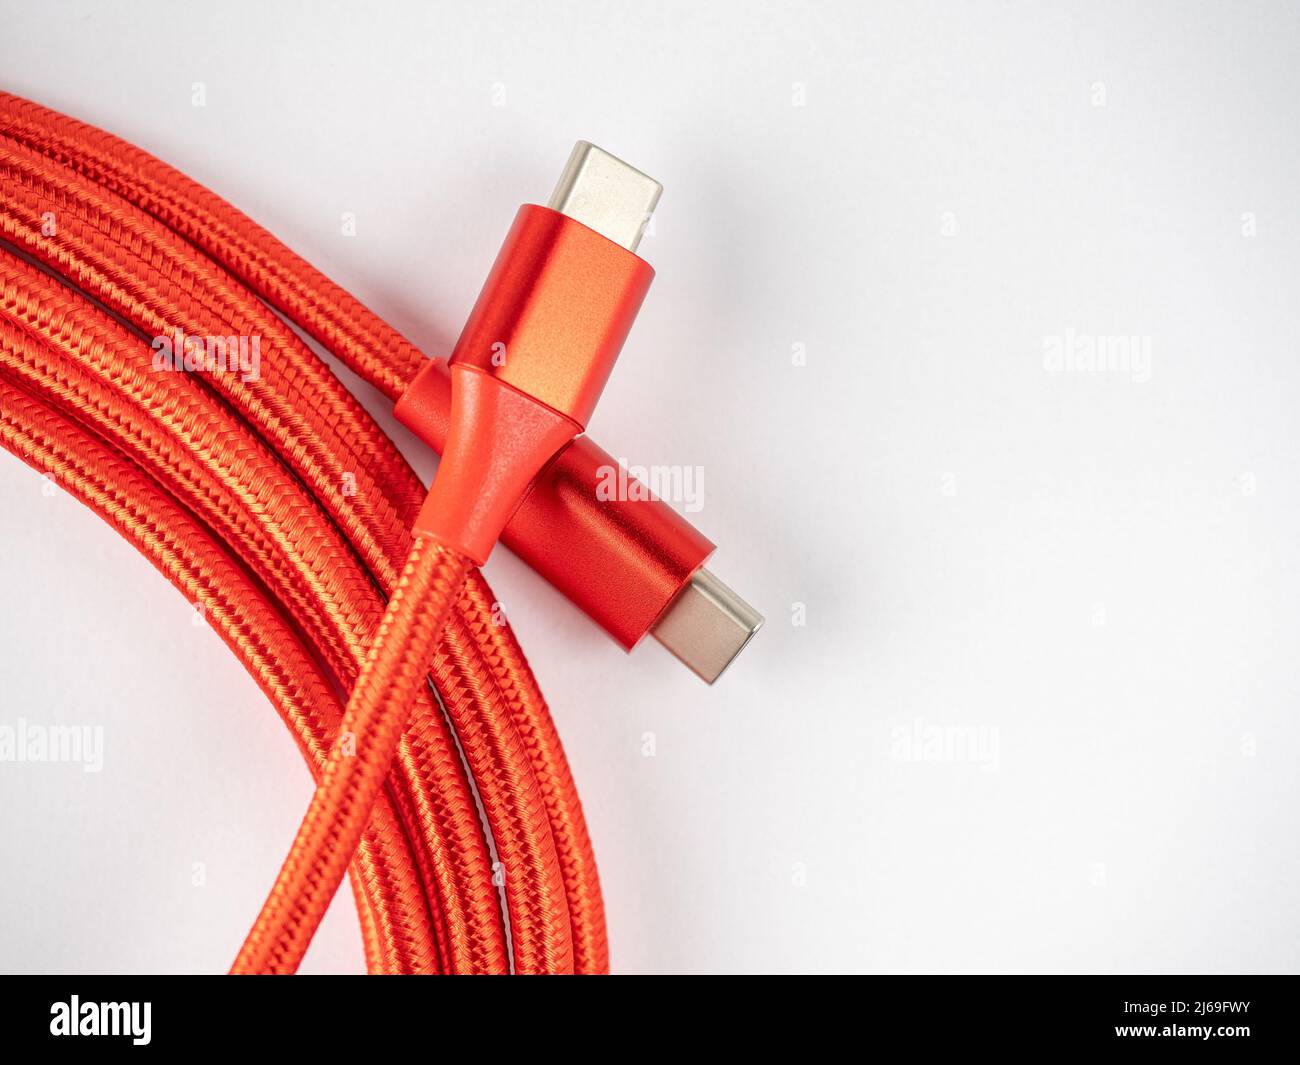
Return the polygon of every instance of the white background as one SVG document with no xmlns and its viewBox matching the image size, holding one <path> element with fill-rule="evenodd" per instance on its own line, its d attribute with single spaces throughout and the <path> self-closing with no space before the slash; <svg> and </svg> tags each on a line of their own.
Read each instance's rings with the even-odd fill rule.
<svg viewBox="0 0 1300 1065">
<path fill-rule="evenodd" d="M 655 645 L 624 653 L 517 561 L 501 552 L 487 567 L 558 718 L 600 857 L 616 971 L 1268 971 L 1298 968 L 1300 588 L 1296 557 L 1300 110 L 1300 16 L 1288 4 L 512 4 L 0 3 L 0 85 L 139 143 L 230 199 L 432 353 L 449 349 L 518 203 L 545 199 L 574 139 L 592 139 L 664 181 L 656 229 L 642 247 L 658 278 L 591 429 L 603 446 L 634 463 L 703 466 L 702 529 L 721 545 L 712 567 L 770 618 L 735 669 L 709 690 Z M 55 765 L 0 765 L 0 968 L 21 971 L 223 970 L 256 912 L 311 793 L 307 773 L 275 714 L 214 634 L 124 541 L 13 458 L 0 455 L 0 721 L 101 724 L 108 741 L 102 773 Z M 1065 334 L 1145 337 L 1150 373 L 1049 372 L 1044 353 Z M 345 891 L 312 950 L 308 970 L 361 970 L 360 940 Z M 986 741 L 982 755 L 931 760 L 907 738 L 967 730 Z M 340 235 L 341 213 L 356 212 L 357 236 Z"/>
</svg>

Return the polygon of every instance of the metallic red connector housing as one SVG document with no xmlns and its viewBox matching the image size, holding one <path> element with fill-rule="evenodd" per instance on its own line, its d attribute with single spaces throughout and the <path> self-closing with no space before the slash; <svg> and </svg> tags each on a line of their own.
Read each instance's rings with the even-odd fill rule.
<svg viewBox="0 0 1300 1065">
<path fill-rule="evenodd" d="M 600 499 L 597 489 L 616 460 L 585 435 L 570 442 L 534 481 L 522 503 L 507 524 L 500 540 L 589 616 L 627 651 L 646 635 L 715 550 L 716 546 L 667 504 L 642 492 L 639 498 Z M 444 450 L 451 399 L 451 378 L 447 362 L 432 358 L 396 405 L 397 417 L 439 453 Z"/>
<path fill-rule="evenodd" d="M 613 458 L 585 439 L 568 440 L 584 428 L 654 273 L 634 252 L 661 191 L 657 182 L 586 141 L 578 142 L 548 207 L 526 206 L 520 210 L 447 366 L 428 363 L 397 402 L 396 416 L 452 461 L 456 476 L 435 481 L 428 514 L 416 527 L 480 561 L 498 536 L 630 650 L 648 631 L 708 683 L 717 679 L 761 625 L 762 617 L 702 566 L 714 546 L 667 506 L 640 491 L 614 500 L 599 491 L 618 470 Z M 518 482 L 531 469 L 531 485 Z"/>
<path fill-rule="evenodd" d="M 539 205 L 522 206 L 447 365 L 431 360 L 397 403 L 396 416 L 440 453 L 448 445 L 453 373 L 482 393 L 482 382 L 471 382 L 466 373 L 486 375 L 537 400 L 575 423 L 575 437 L 592 411 L 652 279 L 654 270 L 634 253 L 567 215 Z M 600 500 L 596 488 L 616 461 L 588 440 L 579 438 L 563 448 L 537 477 L 522 504 L 505 525 L 503 540 L 629 650 L 649 631 L 711 553 L 714 546 L 668 506 L 654 499 Z M 450 498 L 453 492 L 469 506 L 485 507 L 484 481 L 495 476 L 492 455 L 501 453 L 500 443 L 493 452 L 484 446 L 476 456 L 458 455 L 459 486 L 448 484 L 433 513 L 454 514 L 460 524 L 476 520 Z M 495 512 L 479 515 L 485 527 L 502 517 Z M 459 544 L 471 554 L 482 553 L 483 543 Z M 562 528 L 580 533 L 557 541 L 554 530 Z"/>
<path fill-rule="evenodd" d="M 569 442 L 584 430 L 653 278 L 653 270 L 633 252 L 569 216 L 547 207 L 528 205 L 521 207 L 450 359 L 452 395 L 444 461 L 415 528 L 482 565 L 535 476 Z"/>
<path fill-rule="evenodd" d="M 527 205 L 521 207 L 451 356 L 450 366 L 468 365 L 531 396 L 585 428 L 653 279 L 654 270 L 636 254 L 566 215 L 546 207 Z"/>
</svg>

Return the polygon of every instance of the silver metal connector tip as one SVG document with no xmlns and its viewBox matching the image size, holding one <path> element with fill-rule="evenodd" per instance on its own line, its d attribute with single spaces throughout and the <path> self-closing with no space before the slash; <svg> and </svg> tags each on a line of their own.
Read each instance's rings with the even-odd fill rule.
<svg viewBox="0 0 1300 1065">
<path fill-rule="evenodd" d="M 764 618 L 708 570 L 701 568 L 673 601 L 652 630 L 654 637 L 697 675 L 711 685 L 717 680 L 763 624 Z"/>
<path fill-rule="evenodd" d="M 662 192 L 662 186 L 653 179 L 589 142 L 579 140 L 574 148 L 547 207 L 573 218 L 630 251 L 635 251 Z"/>
</svg>

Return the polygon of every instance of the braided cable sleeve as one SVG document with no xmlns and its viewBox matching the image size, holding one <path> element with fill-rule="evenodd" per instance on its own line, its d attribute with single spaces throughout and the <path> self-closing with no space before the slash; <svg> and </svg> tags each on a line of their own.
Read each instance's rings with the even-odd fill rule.
<svg viewBox="0 0 1300 1065">
<path fill-rule="evenodd" d="M 286 603 L 297 603 L 310 574 L 268 563 L 259 546 L 269 542 L 274 550 L 286 550 L 283 540 L 305 540 L 312 548 L 306 564 L 322 566 L 330 530 L 313 518 L 313 510 L 295 504 L 296 482 L 284 479 L 273 462 L 255 463 L 246 483 L 237 477 L 217 476 L 231 463 L 238 469 L 259 446 L 182 374 L 131 373 L 132 351 L 147 364 L 149 350 L 84 301 L 79 305 L 50 278 L 8 257 L 0 258 L 0 324 L 8 317 L 16 325 L 0 328 L 0 364 L 30 387 L 38 388 L 163 477 L 169 488 L 237 545 L 246 563 Z M 421 828 L 431 849 L 452 867 L 450 875 L 426 872 L 447 898 L 449 934 L 461 947 L 452 949 L 456 971 L 503 971 L 504 938 L 483 932 L 501 925 L 485 847 L 473 845 L 478 823 L 471 794 L 454 783 L 461 768 L 448 730 L 427 692 L 421 695 L 428 712 L 420 717 L 420 760 L 404 757 L 395 782 L 407 822 Z M 336 641 L 343 641 L 348 660 L 329 655 L 330 641 L 313 633 L 315 650 L 349 683 L 364 656 L 365 638 L 382 613 L 382 601 L 368 579 L 358 577 L 349 584 L 351 597 L 364 596 L 363 627 L 345 626 L 336 615 L 325 615 Z M 25 345 L 17 326 L 48 338 L 48 346 Z M 348 553 L 335 557 L 333 565 L 356 564 Z M 470 888 L 474 883 L 488 883 L 486 891 Z M 285 611 L 301 623 L 301 612 Z"/>
<path fill-rule="evenodd" d="M 82 181 L 29 150 L 0 139 L 0 177 L 4 184 L 5 238 L 96 299 L 147 337 L 171 337 L 182 324 L 189 335 L 257 337 L 280 357 L 261 359 L 255 376 L 241 373 L 209 374 L 204 381 L 246 417 L 258 422 L 300 477 L 320 476 L 339 493 L 347 472 L 358 479 L 351 506 L 337 517 L 360 542 L 375 538 L 390 506 L 408 528 L 424 494 L 398 451 L 355 398 L 289 328 L 234 279 L 154 219 L 116 197 Z"/>
<path fill-rule="evenodd" d="M 501 694 L 536 776 L 558 856 L 569 909 L 575 972 L 589 975 L 608 973 L 609 954 L 603 903 L 594 853 L 575 783 L 557 731 L 532 672 L 510 627 L 496 622 L 496 612 L 485 584 L 469 580 L 462 590 L 462 598 L 470 601 L 463 616 L 482 655 L 491 665 L 493 675 L 501 681 Z M 492 618 L 492 624 L 485 624 L 483 618 Z"/>
<path fill-rule="evenodd" d="M 395 579 L 396 565 L 388 561 L 408 535 L 393 514 L 382 515 L 384 544 L 356 521 L 354 503 L 373 496 L 359 455 L 353 458 L 355 496 L 344 498 L 339 490 L 345 481 L 338 466 L 324 466 L 353 445 L 340 434 L 335 411 L 328 411 L 288 434 L 274 409 L 280 397 L 267 386 L 296 380 L 299 374 L 276 373 L 277 358 L 267 357 L 256 391 L 234 377 L 204 378 L 225 387 L 224 395 L 251 418 L 278 455 L 297 460 L 293 471 L 316 489 L 315 498 L 344 520 L 353 538 L 367 541 L 366 555 L 387 584 Z M 167 261 L 156 254 L 147 261 L 107 240 L 96 241 L 97 228 L 65 216 L 61 243 L 42 241 L 34 223 L 5 212 L 0 219 L 7 232 L 20 237 L 53 265 L 93 281 L 96 292 L 112 309 L 143 330 L 165 328 L 165 321 L 200 321 L 199 327 L 219 334 L 249 329 L 247 323 L 212 317 L 192 309 L 184 292 L 174 295 L 161 314 L 124 295 L 131 284 L 157 303 L 172 283 L 153 263 Z M 441 823 L 446 841 L 433 848 L 457 865 L 474 864 L 457 875 L 461 885 L 490 879 L 487 847 L 466 838 L 466 834 L 481 833 L 468 786 L 442 788 L 425 812 Z M 466 942 L 461 963 L 476 972 L 483 966 L 499 972 L 504 942 L 496 900 L 483 892 L 458 891 L 449 904 L 459 906 L 458 898 L 474 903 L 475 913 L 449 917 L 453 936 Z M 320 607 L 319 624 L 345 624 L 355 635 L 351 647 L 341 648 L 337 636 L 326 653 L 346 684 L 354 678 L 364 652 L 365 638 L 383 611 L 378 599 L 370 615 L 356 613 L 358 599 L 370 591 L 368 578 L 351 576 L 349 586 Z M 443 749 L 426 758 L 423 779 L 463 773 L 445 726 L 431 709 L 419 721 L 440 731 L 430 743 Z M 300 507 L 297 514 L 282 519 L 282 526 L 305 537 L 314 556 L 329 547 L 330 531 L 310 532 L 310 514 Z M 296 418 L 312 411 L 312 403 L 325 389 L 312 389 L 309 399 L 300 394 L 287 410 Z M 268 504 L 283 509 L 295 489 L 281 487 Z M 263 463 L 254 471 L 253 485 L 274 476 L 274 464 Z M 208 447 L 205 454 L 225 458 L 239 453 L 239 448 Z M 328 558 L 307 558 L 327 579 L 332 571 Z M 120 356 L 125 343 L 119 335 L 107 345 L 111 358 Z M 329 372 L 299 342 L 297 354 Z M 182 375 L 144 373 L 144 379 L 178 380 Z M 185 255 L 185 247 L 173 243 L 168 250 L 175 255 Z M 311 604 L 301 609 L 308 621 L 314 616 Z M 323 455 L 324 463 L 308 461 L 313 453 Z"/>
<path fill-rule="evenodd" d="M 405 390 L 424 361 L 406 339 L 229 204 L 160 161 L 112 135 L 18 98 L 0 94 L 0 128 L 13 139 L 90 177 L 161 220 L 228 267 L 247 284 L 298 323 L 348 365 L 391 396 Z M 589 838 L 564 755 L 540 694 L 523 701 L 512 695 L 507 701 L 520 715 L 530 739 L 528 750 L 547 799 L 547 812 L 561 853 L 565 884 L 571 905 L 574 931 L 588 946 L 577 952 L 578 971 L 604 971 L 607 963 L 602 903 Z M 522 655 L 490 656 L 496 680 L 505 691 L 537 690 Z M 370 352 L 386 354 L 378 367 Z M 507 627 L 497 634 L 514 644 Z"/>
<path fill-rule="evenodd" d="M 233 974 L 295 972 L 350 862 L 387 775 L 417 692 L 424 687 L 433 654 L 471 562 L 424 537 L 415 538 L 405 567 L 378 628 L 311 803 L 282 869 L 232 968 Z"/>
<path fill-rule="evenodd" d="M 335 691 L 281 615 L 216 542 L 152 480 L 99 441 L 0 377 L 0 443 L 85 503 L 138 548 L 202 612 L 280 712 L 314 774 L 318 776 L 343 711 Z M 400 823 L 388 799 L 381 797 L 353 864 L 352 877 L 358 892 L 368 964 L 372 970 L 391 973 L 427 970 L 435 961 L 435 944 L 418 874 Z"/>
<path fill-rule="evenodd" d="M 505 703 L 503 693 L 491 675 L 477 668 L 477 646 L 462 615 L 456 614 L 448 622 L 457 639 L 444 644 L 432 662 L 433 679 L 441 692 L 468 692 L 474 697 L 448 700 L 447 706 L 476 781 L 502 865 L 507 871 L 504 887 L 509 916 L 516 971 L 525 974 L 571 973 L 574 969 L 573 944 L 565 886 L 539 783 Z"/>
<path fill-rule="evenodd" d="M 151 214 L 211 256 L 273 306 L 287 314 L 350 368 L 394 400 L 400 395 L 424 363 L 424 356 L 404 337 L 236 208 L 157 158 L 111 134 L 11 94 L 0 92 L 0 132 L 116 193 Z"/>
<path fill-rule="evenodd" d="M 387 395 L 400 394 L 424 358 L 396 332 L 217 196 L 117 138 L 6 94 L 0 98 L 0 235 L 122 319 L 120 326 L 81 295 L 6 255 L 4 314 L 12 326 L 46 335 L 45 351 L 9 331 L 4 373 L 112 441 L 125 458 L 153 470 L 217 542 L 223 542 L 255 573 L 284 621 L 348 689 L 397 575 L 424 490 L 393 445 L 320 360 L 253 295 L 261 295 Z M 603 915 L 591 847 L 563 752 L 534 680 L 479 573 L 467 574 L 434 666 L 434 678 L 468 759 L 503 863 L 516 970 L 600 972 L 607 968 Z M 400 739 L 388 788 L 427 892 L 436 949 L 427 965 L 406 951 L 397 971 L 505 971 L 505 940 L 485 837 L 464 768 L 439 707 L 423 692 Z M 189 333 L 261 335 L 270 347 L 259 382 L 214 375 L 150 374 L 143 339 L 179 326 Z M 59 225 L 52 239 L 41 230 L 51 210 Z"/>
</svg>

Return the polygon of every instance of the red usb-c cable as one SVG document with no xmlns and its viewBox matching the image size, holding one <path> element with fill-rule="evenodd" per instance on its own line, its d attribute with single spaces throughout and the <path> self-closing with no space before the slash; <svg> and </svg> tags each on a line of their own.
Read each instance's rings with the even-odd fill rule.
<svg viewBox="0 0 1300 1065">
<path fill-rule="evenodd" d="M 371 973 L 606 972 L 609 963 L 599 882 L 582 812 L 559 739 L 529 667 L 477 569 L 501 536 L 628 647 L 659 625 L 679 641 L 702 623 L 716 639 L 700 672 L 711 679 L 759 624 L 699 567 L 713 547 L 663 504 L 597 506 L 589 489 L 604 453 L 580 435 L 653 274 L 633 250 L 659 191 L 654 182 L 589 145 L 578 145 L 552 207 L 523 207 L 449 364 L 429 361 L 389 327 L 223 200 L 122 140 L 15 97 L 0 93 L 0 444 L 51 477 L 114 525 L 202 610 L 287 721 L 318 783 L 310 808 L 233 972 L 294 972 L 345 871 L 350 874 Z M 269 304 L 398 403 L 398 414 L 445 456 L 429 496 L 386 434 Z M 258 374 L 160 370 L 156 339 L 188 337 L 260 338 Z M 490 859 L 488 832 L 502 867 L 509 938 Z"/>
</svg>

